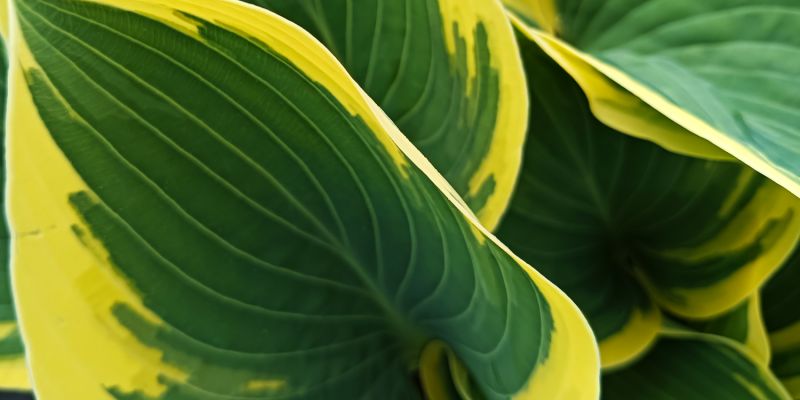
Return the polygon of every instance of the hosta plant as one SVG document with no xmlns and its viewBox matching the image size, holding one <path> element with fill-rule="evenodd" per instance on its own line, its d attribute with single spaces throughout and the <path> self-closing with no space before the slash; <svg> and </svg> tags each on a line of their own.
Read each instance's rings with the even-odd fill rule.
<svg viewBox="0 0 800 400">
<path fill-rule="evenodd" d="M 1 14 L 7 56 L 3 209 L 9 232 L 0 259 L 0 353 L 0 386 L 45 400 L 382 399 L 800 399 L 800 161 L 800 5 L 795 1 L 681 0 L 329 0 L 7 0 Z"/>
</svg>

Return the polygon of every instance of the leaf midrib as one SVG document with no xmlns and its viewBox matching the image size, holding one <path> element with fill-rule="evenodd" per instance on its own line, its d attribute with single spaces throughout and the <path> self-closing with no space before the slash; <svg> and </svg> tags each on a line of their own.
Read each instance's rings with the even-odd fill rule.
<svg viewBox="0 0 800 400">
<path fill-rule="evenodd" d="M 407 339 L 405 344 L 407 348 L 412 349 L 412 353 L 421 348 L 423 344 L 430 339 L 399 313 L 396 306 L 388 301 L 386 296 L 376 283 L 369 275 L 361 264 L 353 256 L 349 250 L 336 240 L 333 244 L 328 244 L 328 246 L 333 246 L 337 253 L 354 272 L 363 283 L 367 293 L 384 312 L 387 323 L 397 332 L 399 332 L 398 338 Z M 136 74 L 112 60 L 103 53 L 73 35 L 57 26 L 53 25 L 50 21 L 28 5 L 23 2 L 18 2 L 48 24 L 54 29 L 58 30 L 92 51 L 99 56 L 105 59 L 117 68 L 126 71 L 129 76 L 146 85 L 179 108 L 184 109 L 165 94 L 143 80 Z M 174 64 L 182 68 L 186 69 L 185 66 L 168 56 L 164 54 L 160 50 L 152 48 L 145 43 L 141 43 L 138 39 L 130 37 L 114 28 L 86 18 L 80 15 L 48 3 L 42 3 L 47 6 L 55 9 L 60 12 L 66 13 L 92 24 L 113 32 L 150 49 L 151 51 L 156 52 L 169 60 Z M 89 80 L 96 84 L 99 89 L 105 90 L 84 72 L 83 72 Z M 186 70 L 199 79 L 205 80 L 195 72 Z M 327 235 L 329 240 L 335 240 L 334 236 L 328 232 Z M 253 74 L 249 69 L 236 63 L 249 73 Z M 43 40 L 48 40 L 36 30 Z M 188 115 L 193 116 L 188 110 L 184 110 Z M 206 46 L 216 51 L 219 51 L 211 46 Z M 205 45 L 201 40 L 196 42 L 200 44 Z M 114 98 L 111 94 L 106 92 L 109 97 Z M 73 66 L 78 70 L 82 71 L 77 66 Z M 217 87 L 212 84 L 207 82 L 210 86 Z M 127 221 L 122 220 L 127 226 Z M 330 282 L 338 284 L 340 283 L 332 281 Z M 24 19 L 25 17 L 21 15 L 19 16 Z M 394 187 L 395 182 L 391 181 Z M 62 54 L 62 57 L 68 58 Z M 134 111 L 130 111 L 137 115 Z"/>
</svg>

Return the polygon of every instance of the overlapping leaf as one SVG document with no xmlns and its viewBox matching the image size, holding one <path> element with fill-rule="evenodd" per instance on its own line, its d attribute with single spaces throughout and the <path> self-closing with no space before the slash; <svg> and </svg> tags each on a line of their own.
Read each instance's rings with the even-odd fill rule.
<svg viewBox="0 0 800 400">
<path fill-rule="evenodd" d="M 495 226 L 506 207 L 518 172 L 527 119 L 527 98 L 521 64 L 511 28 L 499 0 L 246 0 L 253 4 L 270 9 L 302 26 L 324 43 L 343 64 L 353 77 L 455 188 L 488 229 Z"/>
<path fill-rule="evenodd" d="M 729 338 L 743 345 L 764 365 L 768 365 L 771 357 L 771 351 L 762 314 L 760 296 L 756 294 L 724 314 L 712 319 L 695 321 L 686 321 L 690 326 L 698 331 Z"/>
<path fill-rule="evenodd" d="M 531 27 L 531 34 L 547 44 L 547 51 L 575 76 L 592 98 L 614 103 L 634 103 L 631 94 L 685 129 L 738 158 L 794 193 L 800 195 L 800 93 L 797 89 L 800 53 L 800 4 L 794 0 L 768 0 L 755 2 L 744 0 L 712 0 L 699 2 L 690 0 L 551 0 L 545 1 L 523 0 L 508 2 L 514 11 L 527 20 L 536 20 L 542 31 Z M 718 153 L 680 129 L 666 128 L 659 121 L 660 128 L 641 134 L 669 149 L 689 154 L 719 157 Z M 637 128 L 630 124 L 647 124 L 640 118 L 615 114 L 620 108 L 599 106 L 594 108 L 604 121 L 627 133 Z"/>
<path fill-rule="evenodd" d="M 10 151 L 10 205 L 14 243 L 14 285 L 39 400 L 83 399 L 382 398 L 408 399 L 474 390 L 486 398 L 596 398 L 599 360 L 585 319 L 560 291 L 511 253 L 480 225 L 455 192 L 346 73 L 340 64 L 305 32 L 272 13 L 233 1 L 158 0 L 15 0 L 14 45 L 19 62 L 13 69 Z"/>
<path fill-rule="evenodd" d="M 600 342 L 604 366 L 614 366 L 629 361 L 651 344 L 660 329 L 660 308 L 687 318 L 710 318 L 730 310 L 748 298 L 779 267 L 800 235 L 800 199 L 739 162 L 702 160 L 672 153 L 646 141 L 621 134 L 595 120 L 578 85 L 534 43 L 521 36 L 521 45 L 532 96 L 531 133 L 526 145 L 521 178 L 510 208 L 496 233 L 510 248 L 566 291 L 587 316 Z"/>
<path fill-rule="evenodd" d="M 800 398 L 800 306 L 800 284 L 800 249 L 796 249 L 792 256 L 767 284 L 762 291 L 764 319 L 769 333 L 774 355 L 771 366 L 775 372 L 795 398 Z"/>
<path fill-rule="evenodd" d="M 685 400 L 725 399 L 732 400 L 767 400 L 790 399 L 789 395 L 769 370 L 738 343 L 718 336 L 683 332 L 668 331 L 646 355 L 628 368 L 606 374 L 603 379 L 603 399 L 612 400 L 635 400 L 639 399 L 654 400 L 680 399 Z"/>
<path fill-rule="evenodd" d="M 795 399 L 800 398 L 800 346 L 783 350 L 776 351 L 771 364 L 771 369 L 781 380 L 783 384 L 793 397 Z"/>
</svg>

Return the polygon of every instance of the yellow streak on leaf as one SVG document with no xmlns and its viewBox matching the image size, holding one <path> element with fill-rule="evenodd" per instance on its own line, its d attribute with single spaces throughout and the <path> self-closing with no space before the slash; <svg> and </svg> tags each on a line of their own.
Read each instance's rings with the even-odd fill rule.
<svg viewBox="0 0 800 400">
<path fill-rule="evenodd" d="M 650 310 L 635 309 L 623 329 L 611 336 L 602 340 L 599 345 L 603 369 L 611 369 L 623 367 L 634 361 L 653 345 L 661 329 L 662 316 L 658 307 L 652 305 Z"/>
<path fill-rule="evenodd" d="M 770 332 L 769 337 L 770 343 L 774 352 L 779 352 L 791 350 L 800 347 L 800 321 L 787 327 L 775 332 Z"/>
<path fill-rule="evenodd" d="M 766 247 L 760 255 L 727 277 L 712 285 L 695 289 L 680 289 L 660 288 L 641 271 L 640 278 L 659 304 L 676 314 L 689 318 L 709 318 L 725 312 L 745 300 L 773 274 L 790 254 L 800 236 L 800 200 L 781 187 L 767 182 L 760 188 L 750 203 L 737 214 L 717 236 L 698 247 L 672 250 L 662 255 L 686 262 L 699 262 L 713 256 L 740 249 L 755 242 L 761 231 L 767 229 L 767 237 L 763 238 Z"/>
<path fill-rule="evenodd" d="M 126 304 L 153 322 L 159 323 L 158 319 L 147 310 L 121 277 L 112 271 L 106 255 L 97 252 L 103 247 L 92 245 L 90 251 L 76 236 L 71 227 L 82 224 L 67 201 L 68 194 L 88 189 L 53 141 L 39 116 L 27 87 L 23 69 L 37 67 L 15 21 L 12 27 L 13 47 L 17 62 L 13 63 L 10 83 L 13 102 L 10 108 L 8 125 L 12 134 L 8 136 L 9 188 L 8 206 L 10 223 L 13 232 L 12 249 L 13 280 L 21 329 L 27 343 L 35 343 L 27 349 L 39 399 L 112 399 L 102 385 L 116 386 L 123 390 L 138 390 L 150 396 L 159 396 L 166 388 L 159 381 L 159 373 L 179 381 L 186 375 L 161 361 L 162 353 L 139 342 L 111 315 L 111 307 L 117 304 Z"/>
<path fill-rule="evenodd" d="M 771 351 L 768 336 L 761 309 L 761 303 L 760 296 L 757 292 L 751 298 L 747 306 L 747 326 L 748 330 L 745 344 L 762 363 L 763 365 L 768 366 L 771 359 Z"/>
<path fill-rule="evenodd" d="M 529 100 L 526 88 L 526 78 L 512 28 L 506 16 L 501 3 L 497 0 L 439 0 L 447 48 L 451 55 L 455 55 L 457 39 L 465 40 L 469 75 L 465 95 L 470 95 L 476 76 L 476 34 L 479 23 L 485 28 L 490 52 L 490 67 L 497 72 L 499 81 L 497 119 L 491 134 L 492 138 L 488 152 L 469 182 L 469 194 L 473 196 L 477 195 L 486 181 L 492 177 L 495 181 L 494 191 L 481 210 L 476 210 L 479 219 L 489 230 L 493 230 L 499 222 L 509 203 L 520 168 L 524 141 L 527 129 Z M 453 29 L 454 24 L 461 38 L 456 38 Z"/>
<path fill-rule="evenodd" d="M 260 379 L 258 380 L 252 380 L 247 383 L 247 390 L 252 391 L 272 391 L 279 390 L 285 388 L 287 383 L 285 380 L 273 379 Z"/>
</svg>

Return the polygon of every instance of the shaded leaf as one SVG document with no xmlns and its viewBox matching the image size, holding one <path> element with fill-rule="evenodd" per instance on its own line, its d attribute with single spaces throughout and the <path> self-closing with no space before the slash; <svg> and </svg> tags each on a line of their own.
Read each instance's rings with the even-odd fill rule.
<svg viewBox="0 0 800 400">
<path fill-rule="evenodd" d="M 629 400 L 644 399 L 650 400 L 669 399 L 722 399 L 739 400 L 790 399 L 788 395 L 769 370 L 735 342 L 718 336 L 680 332 L 682 333 L 667 333 L 647 354 L 644 358 L 627 368 L 604 375 L 603 382 L 603 400 L 622 399 Z"/>
<path fill-rule="evenodd" d="M 795 398 L 800 398 L 800 306 L 800 284 L 800 249 L 795 249 L 793 254 L 776 274 L 772 277 L 761 291 L 764 317 L 774 355 L 771 366 L 777 375 Z"/>
<path fill-rule="evenodd" d="M 524 163 L 517 191 L 497 234 L 510 248 L 566 291 L 587 316 L 600 343 L 604 366 L 612 367 L 629 361 L 651 344 L 660 328 L 660 307 L 687 318 L 708 318 L 724 313 L 749 297 L 780 266 L 800 234 L 800 199 L 744 165 L 734 161 L 709 161 L 675 154 L 649 142 L 618 133 L 593 117 L 580 87 L 533 43 L 520 35 L 522 53 L 530 83 L 532 106 L 530 136 L 525 148 Z"/>
<path fill-rule="evenodd" d="M 756 294 L 724 314 L 708 320 L 688 321 L 691 327 L 702 332 L 723 336 L 745 345 L 764 365 L 768 365 L 771 357 L 771 351 L 764 321 L 762 315 L 760 296 Z"/>
</svg>

